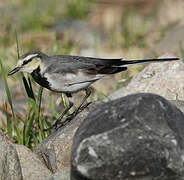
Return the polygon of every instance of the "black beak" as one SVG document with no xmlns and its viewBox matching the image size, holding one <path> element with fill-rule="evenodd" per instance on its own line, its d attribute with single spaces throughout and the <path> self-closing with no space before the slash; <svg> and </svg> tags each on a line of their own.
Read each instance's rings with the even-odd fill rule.
<svg viewBox="0 0 184 180">
<path fill-rule="evenodd" d="M 12 75 L 20 70 L 21 67 L 17 67 L 15 68 L 11 71 L 8 73 L 8 76 Z"/>
</svg>

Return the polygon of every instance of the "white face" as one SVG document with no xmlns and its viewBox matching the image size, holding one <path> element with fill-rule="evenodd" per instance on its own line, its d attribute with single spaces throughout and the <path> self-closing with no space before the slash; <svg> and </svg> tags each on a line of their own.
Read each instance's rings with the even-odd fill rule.
<svg viewBox="0 0 184 180">
<path fill-rule="evenodd" d="M 22 59 L 19 59 L 17 63 L 17 67 L 21 67 L 19 71 L 24 72 L 30 73 L 38 67 L 39 63 L 39 62 L 38 58 L 33 58 L 35 57 L 39 54 L 32 54 L 30 55 L 29 55 Z"/>
<path fill-rule="evenodd" d="M 30 55 L 29 55 L 24 58 L 19 59 L 17 63 L 17 66 L 22 66 L 24 62 L 28 61 L 37 56 L 39 54 L 32 54 Z"/>
<path fill-rule="evenodd" d="M 38 54 L 31 54 L 29 55 L 28 55 L 25 57 L 19 59 L 17 63 L 17 65 L 11 72 L 10 71 L 8 75 L 11 75 L 19 71 L 22 72 L 32 73 L 33 71 L 37 69 L 40 64 L 41 66 L 41 60 L 38 56 L 37 58 Z"/>
</svg>

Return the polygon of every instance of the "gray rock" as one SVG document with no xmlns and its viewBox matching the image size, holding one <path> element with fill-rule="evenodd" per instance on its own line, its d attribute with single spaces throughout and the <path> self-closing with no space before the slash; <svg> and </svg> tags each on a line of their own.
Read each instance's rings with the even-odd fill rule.
<svg viewBox="0 0 184 180">
<path fill-rule="evenodd" d="M 83 111 L 74 118 L 66 127 L 58 129 L 58 130 L 54 132 L 40 143 L 34 150 L 34 151 L 38 156 L 46 165 L 53 173 L 55 173 L 60 170 L 64 170 L 69 171 L 70 169 L 70 155 L 71 147 L 73 140 L 74 133 L 88 113 L 88 109 L 86 109 Z M 91 110 L 93 107 L 92 103 L 89 107 Z"/>
<path fill-rule="evenodd" d="M 18 156 L 16 151 L 12 144 L 8 143 L 8 142 L 5 137 L 1 136 L 0 137 L 0 179 L 3 180 L 21 180 L 23 179 L 22 175 L 21 168 Z"/>
<path fill-rule="evenodd" d="M 184 155 L 183 151 L 184 145 L 184 114 L 172 104 L 162 97 L 154 94 L 145 93 L 131 95 L 106 103 L 97 107 L 83 122 L 76 132 L 72 148 L 71 163 L 71 180 L 136 180 L 178 180 L 184 179 L 184 169 L 183 165 L 184 161 Z"/>
<path fill-rule="evenodd" d="M 65 171 L 61 170 L 63 171 L 59 171 L 50 177 L 45 179 L 46 180 L 69 180 L 70 178 L 70 172 L 69 171 Z"/>
<path fill-rule="evenodd" d="M 21 166 L 23 179 L 26 180 L 42 180 L 46 178 L 47 177 L 51 176 L 52 173 L 50 171 L 39 159 L 36 154 L 35 154 L 30 150 L 24 146 L 20 145 L 14 145 L 15 149 L 16 148 L 19 158 Z"/>
<path fill-rule="evenodd" d="M 164 97 L 170 100 L 174 100 L 176 99 L 183 100 L 184 98 L 184 65 L 181 61 L 178 61 L 174 62 L 156 63 L 150 64 L 141 71 L 138 75 L 134 77 L 128 85 L 127 87 L 118 89 L 118 90 L 111 94 L 110 94 L 109 98 L 113 100 L 133 93 L 146 92 L 159 94 Z"/>
</svg>

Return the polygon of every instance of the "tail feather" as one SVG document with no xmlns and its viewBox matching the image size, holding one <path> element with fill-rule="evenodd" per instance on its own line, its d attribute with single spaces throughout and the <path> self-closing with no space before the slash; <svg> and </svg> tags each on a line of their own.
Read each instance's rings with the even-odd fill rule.
<svg viewBox="0 0 184 180">
<path fill-rule="evenodd" d="M 120 67 L 124 67 L 137 64 L 153 63 L 163 62 L 170 61 L 176 61 L 181 59 L 178 58 L 160 58 L 156 59 L 151 59 L 137 60 L 125 60 L 121 61 L 122 63 L 121 62 Z"/>
</svg>

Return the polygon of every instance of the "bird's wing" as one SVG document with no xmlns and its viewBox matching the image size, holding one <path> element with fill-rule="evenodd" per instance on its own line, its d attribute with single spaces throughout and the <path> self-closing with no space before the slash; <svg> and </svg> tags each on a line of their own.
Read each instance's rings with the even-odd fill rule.
<svg viewBox="0 0 184 180">
<path fill-rule="evenodd" d="M 53 55 L 52 60 L 48 66 L 47 70 L 54 73 L 75 73 L 79 71 L 82 71 L 88 75 L 99 75 L 103 74 L 103 75 L 107 74 L 111 74 L 126 70 L 126 68 L 125 67 L 121 68 L 119 67 L 122 63 L 122 59 L 109 59 L 93 58 L 89 57 L 73 56 L 65 56 L 61 55 L 63 56 L 54 56 Z"/>
<path fill-rule="evenodd" d="M 111 59 L 97 58 L 90 57 L 76 56 L 60 55 L 56 55 L 58 56 L 52 56 L 52 61 L 56 61 L 60 63 L 77 62 L 86 63 L 100 65 L 119 65 L 117 64 L 121 65 L 122 63 L 122 58 Z"/>
<path fill-rule="evenodd" d="M 123 60 L 123 58 L 110 59 L 98 58 L 87 57 L 77 56 L 57 55 L 59 56 L 52 56 L 51 61 L 52 62 L 56 62 L 56 64 L 61 64 L 65 63 L 74 64 L 82 64 L 86 66 L 86 64 L 90 66 L 96 66 L 97 68 L 106 67 L 125 67 L 136 64 L 153 63 L 169 61 L 174 61 L 179 60 L 181 59 L 173 57 L 169 58 L 148 59 L 132 60 Z M 75 68 L 75 66 L 74 66 L 70 68 Z"/>
</svg>

